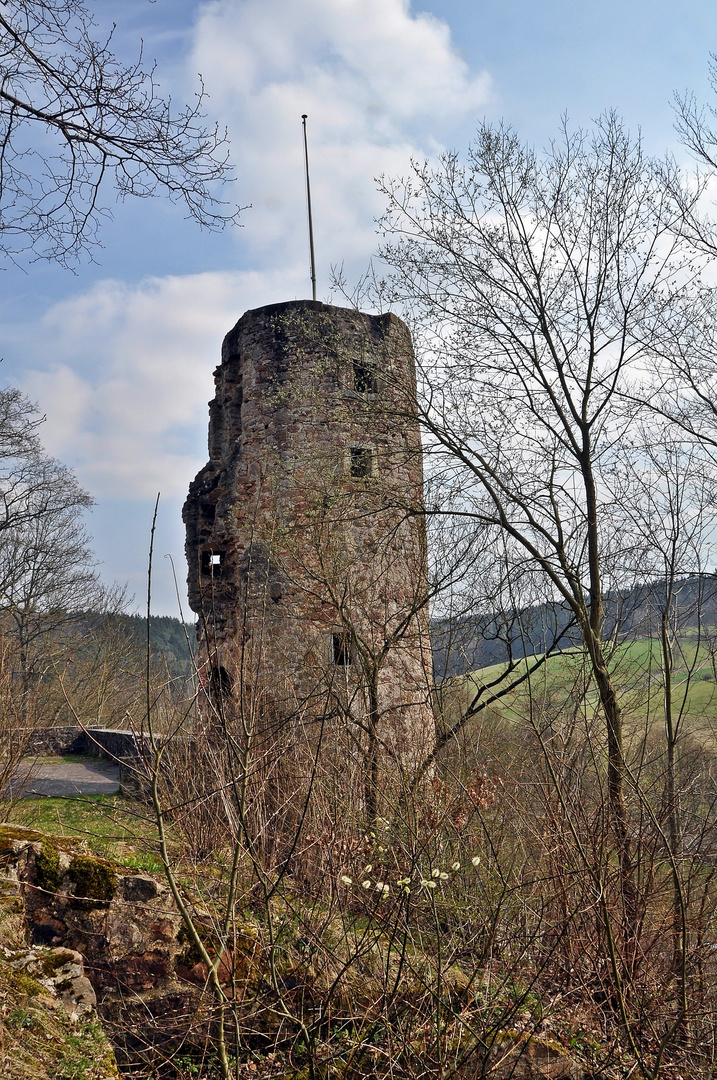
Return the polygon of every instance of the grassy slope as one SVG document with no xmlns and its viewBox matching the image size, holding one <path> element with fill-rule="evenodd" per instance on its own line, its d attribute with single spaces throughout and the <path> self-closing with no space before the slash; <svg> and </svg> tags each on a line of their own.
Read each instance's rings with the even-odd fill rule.
<svg viewBox="0 0 717 1080">
<path fill-rule="evenodd" d="M 2 1038 L 0 1042 L 0 1075 L 6 1080 L 114 1080 L 119 1077 L 113 1053 L 98 1019 L 72 1021 L 68 1015 L 35 979 L 14 971 L 8 962 L 0 959 L 0 1009 Z"/>
<path fill-rule="evenodd" d="M 618 687 L 622 690 L 622 703 L 627 721 L 638 728 L 663 722 L 664 687 L 660 666 L 658 643 L 654 641 L 638 641 L 615 649 L 612 666 Z M 696 640 L 686 637 L 682 641 L 682 655 L 676 660 L 673 681 L 673 711 L 682 714 L 685 726 L 695 735 L 711 736 L 717 727 L 717 684 L 711 660 L 706 649 L 698 646 Z M 523 684 L 496 703 L 494 710 L 508 720 L 524 714 L 529 697 L 551 703 L 556 708 L 569 703 L 575 688 L 586 688 L 586 705 L 597 704 L 596 694 L 589 681 L 583 654 L 575 649 L 551 657 Z M 505 670 L 504 665 L 494 665 L 453 680 L 447 695 L 449 715 L 453 716 L 470 701 L 479 687 L 497 681 Z M 518 661 L 513 677 L 524 672 L 538 657 Z"/>
</svg>

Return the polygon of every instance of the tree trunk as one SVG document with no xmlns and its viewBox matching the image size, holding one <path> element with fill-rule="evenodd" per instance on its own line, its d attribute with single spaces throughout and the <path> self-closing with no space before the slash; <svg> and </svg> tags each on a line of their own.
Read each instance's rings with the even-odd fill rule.
<svg viewBox="0 0 717 1080">
<path fill-rule="evenodd" d="M 377 815 L 377 804 L 379 777 L 379 751 L 378 728 L 379 721 L 378 682 L 377 672 L 373 671 L 368 674 L 367 682 L 368 714 L 368 742 L 365 767 L 365 806 L 367 822 L 369 826 L 373 823 Z"/>
<path fill-rule="evenodd" d="M 614 686 L 604 655 L 602 643 L 592 634 L 589 644 L 593 670 L 605 718 L 608 754 L 608 805 L 611 825 L 614 833 L 619 864 L 620 884 L 624 917 L 623 935 L 626 942 L 635 939 L 639 912 L 631 834 L 624 796 L 625 766 L 623 748 L 623 729 L 622 716 Z"/>
</svg>

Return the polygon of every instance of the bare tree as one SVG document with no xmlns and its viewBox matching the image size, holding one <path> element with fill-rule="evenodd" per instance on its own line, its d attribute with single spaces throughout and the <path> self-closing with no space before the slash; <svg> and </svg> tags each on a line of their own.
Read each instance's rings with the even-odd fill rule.
<svg viewBox="0 0 717 1080">
<path fill-rule="evenodd" d="M 684 144 L 694 155 L 700 161 L 713 169 L 717 168 L 717 135 L 713 126 L 717 115 L 717 111 L 712 104 L 701 105 L 693 93 L 687 92 L 683 94 L 675 94 L 674 103 L 676 118 L 676 129 Z M 710 82 L 713 89 L 717 89 L 717 58 L 712 53 L 709 66 Z"/>
<path fill-rule="evenodd" d="M 43 648 L 76 611 L 101 605 L 104 592 L 98 578 L 88 536 L 81 519 L 93 500 L 80 486 L 71 470 L 43 452 L 37 434 L 38 415 L 30 402 L 12 389 L 0 392 L 0 454 L 0 503 L 3 509 L 0 524 L 0 612 L 5 630 L 16 643 L 25 719 L 31 687 L 53 663 L 52 651 Z"/>
<path fill-rule="evenodd" d="M 147 197 L 162 191 L 185 207 L 189 217 L 212 229 L 234 220 L 239 210 L 220 201 L 216 192 L 217 184 L 230 179 L 226 134 L 205 122 L 203 87 L 193 104 L 174 111 L 170 100 L 159 95 L 154 66 L 146 66 L 142 54 L 131 64 L 122 63 L 111 51 L 111 38 L 95 40 L 93 19 L 83 0 L 5 0 L 0 6 L 0 249 L 13 260 L 26 253 L 68 264 L 97 242 L 98 227 L 107 210 L 100 201 L 100 189 L 111 175 L 119 197 Z"/>
<path fill-rule="evenodd" d="M 0 461 L 39 449 L 39 441 L 37 430 L 43 419 L 38 416 L 35 406 L 15 388 L 6 387 L 0 391 Z M 3 516 L 4 521 L 8 519 L 7 506 L 5 504 Z"/>
<path fill-rule="evenodd" d="M 615 622 L 606 619 L 605 598 L 638 574 L 644 542 L 625 509 L 634 493 L 618 462 L 630 442 L 634 413 L 626 407 L 626 395 L 649 357 L 658 353 L 665 324 L 684 318 L 697 285 L 699 258 L 678 230 L 682 207 L 658 167 L 627 134 L 616 117 L 609 114 L 589 134 L 564 132 L 541 160 L 509 130 L 482 127 L 464 165 L 455 154 L 445 155 L 436 169 L 417 164 L 410 179 L 383 183 L 389 206 L 381 225 L 389 240 L 382 253 L 393 269 L 388 299 L 408 306 L 423 350 L 422 416 L 428 461 L 460 495 L 450 512 L 481 527 L 492 526 L 509 541 L 520 574 L 542 576 L 575 619 L 599 694 L 606 729 L 608 807 L 621 869 L 626 934 L 635 916 L 634 862 L 625 793 L 626 769 L 620 696 L 609 666 Z"/>
</svg>

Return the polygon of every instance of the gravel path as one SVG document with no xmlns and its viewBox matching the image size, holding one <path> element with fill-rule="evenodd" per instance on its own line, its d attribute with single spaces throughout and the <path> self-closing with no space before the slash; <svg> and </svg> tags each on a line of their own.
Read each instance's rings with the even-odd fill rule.
<svg viewBox="0 0 717 1080">
<path fill-rule="evenodd" d="M 18 769 L 12 782 L 13 794 L 17 797 L 49 796 L 53 797 L 96 794 L 116 794 L 119 790 L 119 766 L 107 760 L 89 758 L 84 762 L 68 762 L 61 757 L 51 759 L 44 758 L 41 762 L 31 761 L 22 762 Z"/>
</svg>

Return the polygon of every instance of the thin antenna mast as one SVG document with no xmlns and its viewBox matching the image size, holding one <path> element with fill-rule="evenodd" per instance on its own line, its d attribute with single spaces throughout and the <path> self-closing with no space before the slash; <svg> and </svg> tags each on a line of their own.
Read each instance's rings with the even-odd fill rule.
<svg viewBox="0 0 717 1080">
<path fill-rule="evenodd" d="M 302 114 L 302 118 L 305 158 L 305 167 L 308 219 L 309 235 L 310 257 L 310 267 L 312 287 L 312 299 L 316 302 L 317 296 L 316 275 L 313 230 L 310 184 L 308 151 L 307 130 L 306 126 L 307 114 Z"/>
</svg>

